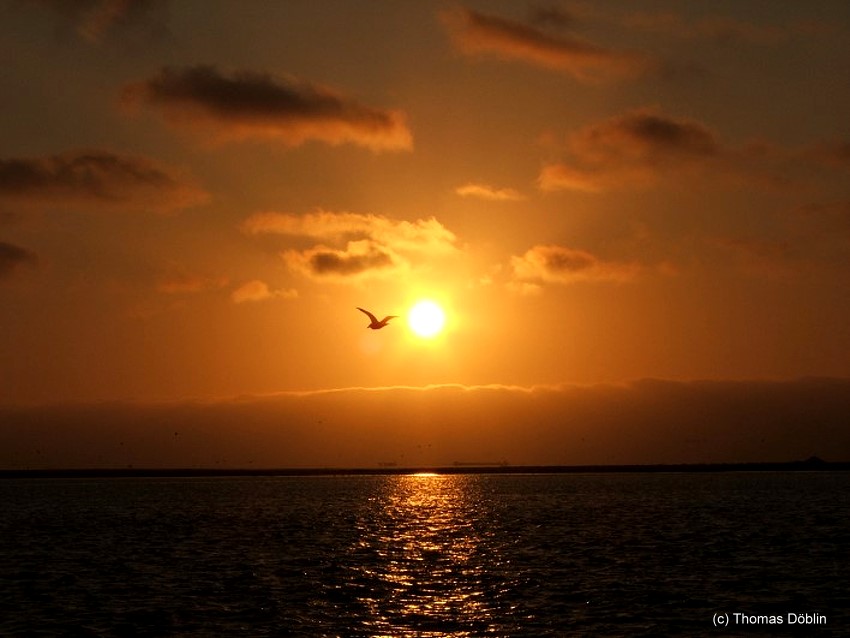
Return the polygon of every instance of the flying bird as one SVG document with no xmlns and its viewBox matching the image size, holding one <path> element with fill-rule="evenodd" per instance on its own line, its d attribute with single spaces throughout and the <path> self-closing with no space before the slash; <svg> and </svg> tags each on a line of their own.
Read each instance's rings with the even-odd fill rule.
<svg viewBox="0 0 850 638">
<path fill-rule="evenodd" d="M 397 318 L 397 316 L 393 315 L 386 316 L 383 320 L 379 321 L 377 319 L 373 314 L 361 308 L 357 307 L 357 309 L 364 313 L 369 317 L 371 323 L 366 327 L 370 329 L 377 330 L 385 327 L 390 319 Z"/>
</svg>

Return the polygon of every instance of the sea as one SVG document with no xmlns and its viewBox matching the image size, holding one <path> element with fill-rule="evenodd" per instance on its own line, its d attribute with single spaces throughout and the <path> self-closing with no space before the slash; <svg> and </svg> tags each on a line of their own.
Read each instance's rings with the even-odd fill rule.
<svg viewBox="0 0 850 638">
<path fill-rule="evenodd" d="M 535 474 L 415 474 L 407 475 L 0 479 L 0 636 L 418 636 L 850 636 L 850 472 L 786 472 Z"/>
</svg>

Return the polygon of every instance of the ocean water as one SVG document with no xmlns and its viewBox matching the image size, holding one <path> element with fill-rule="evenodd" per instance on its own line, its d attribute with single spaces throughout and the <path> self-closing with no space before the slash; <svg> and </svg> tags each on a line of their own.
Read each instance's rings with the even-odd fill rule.
<svg viewBox="0 0 850 638">
<path fill-rule="evenodd" d="M 0 481 L 0 636 L 194 636 L 669 636 L 850 635 L 850 473 L 794 473 L 349 476 L 145 479 L 9 479 Z"/>
</svg>

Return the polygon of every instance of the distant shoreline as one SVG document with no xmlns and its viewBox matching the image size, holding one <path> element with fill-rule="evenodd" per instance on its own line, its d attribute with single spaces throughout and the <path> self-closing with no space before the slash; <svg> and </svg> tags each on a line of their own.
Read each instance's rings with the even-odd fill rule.
<svg viewBox="0 0 850 638">
<path fill-rule="evenodd" d="M 545 465 L 523 466 L 499 465 L 473 465 L 345 468 L 340 467 L 292 468 L 115 468 L 53 469 L 0 469 L 0 479 L 31 478 L 191 478 L 199 477 L 322 476 L 397 475 L 422 473 L 449 474 L 578 474 L 613 473 L 712 473 L 729 472 L 850 471 L 850 462 L 827 462 L 816 458 L 804 461 L 784 462 L 691 464 L 567 465 Z"/>
</svg>

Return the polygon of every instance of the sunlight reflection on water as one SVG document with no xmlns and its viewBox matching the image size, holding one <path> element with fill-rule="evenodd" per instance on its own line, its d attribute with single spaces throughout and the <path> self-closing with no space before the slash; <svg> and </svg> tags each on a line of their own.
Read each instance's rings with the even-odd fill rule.
<svg viewBox="0 0 850 638">
<path fill-rule="evenodd" d="M 354 581 L 367 585 L 359 599 L 366 609 L 363 625 L 372 635 L 467 636 L 509 629 L 494 626 L 495 617 L 510 617 L 500 605 L 500 591 L 510 580 L 503 577 L 509 564 L 490 534 L 480 529 L 474 522 L 480 519 L 486 503 L 482 497 L 480 484 L 474 477 L 419 474 L 401 477 L 385 482 L 383 491 L 374 497 L 370 515 L 358 521 L 359 538 L 353 551 L 367 559 L 354 566 Z"/>
</svg>

